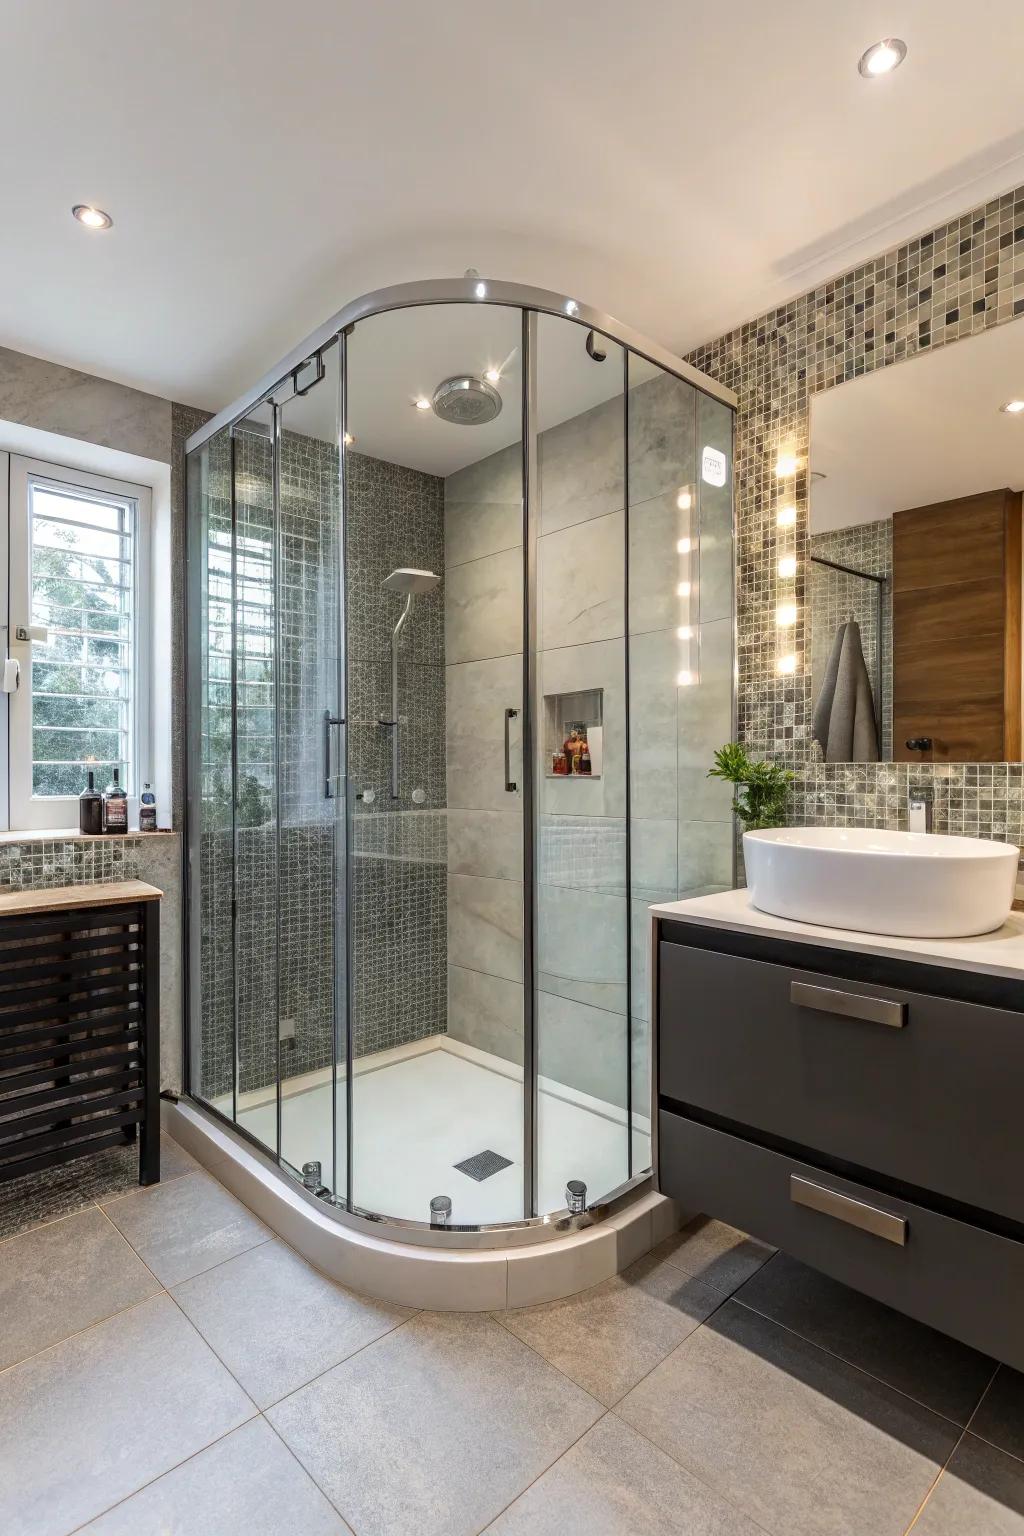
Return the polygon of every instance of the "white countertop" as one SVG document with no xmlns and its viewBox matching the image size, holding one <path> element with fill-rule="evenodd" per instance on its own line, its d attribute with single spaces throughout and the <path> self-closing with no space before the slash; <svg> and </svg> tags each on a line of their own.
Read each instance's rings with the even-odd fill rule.
<svg viewBox="0 0 1024 1536">
<path fill-rule="evenodd" d="M 820 945 L 847 951 L 882 954 L 897 959 L 944 965 L 970 971 L 1024 980 L 1024 913 L 1012 912 L 1004 926 L 990 934 L 958 939 L 924 939 L 876 935 L 797 922 L 764 913 L 752 906 L 745 888 L 690 899 L 654 904 L 649 910 L 658 917 Z"/>
</svg>

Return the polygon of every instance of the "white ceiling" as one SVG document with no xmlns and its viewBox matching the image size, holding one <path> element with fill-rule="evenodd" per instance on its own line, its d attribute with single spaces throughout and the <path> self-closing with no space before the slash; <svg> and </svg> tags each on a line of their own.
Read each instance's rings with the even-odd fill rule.
<svg viewBox="0 0 1024 1536">
<path fill-rule="evenodd" d="M 464 268 L 573 293 L 680 352 L 866 255 L 1024 178 L 1020 93 L 1024 6 L 992 0 L 974 17 L 952 0 L 862 0 L 842 7 L 815 0 L 556 0 L 516 0 L 510 5 L 350 0 L 89 0 L 5 0 L 0 125 L 5 216 L 0 255 L 0 342 L 212 409 L 224 406 L 345 301 L 372 287 L 421 276 L 460 275 Z M 888 32 L 906 38 L 909 58 L 892 77 L 866 82 L 855 69 L 863 47 Z M 114 230 L 94 236 L 70 219 L 74 201 L 94 202 L 114 214 Z"/>
<path fill-rule="evenodd" d="M 1024 399 L 1024 323 L 1018 320 L 845 384 L 811 398 L 810 469 L 827 477 L 812 480 L 810 518 L 814 533 L 888 517 L 896 511 L 996 489 L 1024 489 L 1024 415 L 1004 414 L 999 407 L 1011 399 Z"/>
</svg>

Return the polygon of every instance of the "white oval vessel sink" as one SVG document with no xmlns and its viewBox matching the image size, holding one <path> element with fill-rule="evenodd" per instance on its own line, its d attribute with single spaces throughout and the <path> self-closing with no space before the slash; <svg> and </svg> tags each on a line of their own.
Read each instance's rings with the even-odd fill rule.
<svg viewBox="0 0 1024 1536">
<path fill-rule="evenodd" d="M 860 828 L 796 827 L 744 832 L 743 849 L 751 903 L 760 910 L 796 921 L 869 933 L 922 938 L 964 937 L 990 932 L 1005 923 L 1014 899 L 1019 849 L 1007 843 L 965 837 Z"/>
</svg>

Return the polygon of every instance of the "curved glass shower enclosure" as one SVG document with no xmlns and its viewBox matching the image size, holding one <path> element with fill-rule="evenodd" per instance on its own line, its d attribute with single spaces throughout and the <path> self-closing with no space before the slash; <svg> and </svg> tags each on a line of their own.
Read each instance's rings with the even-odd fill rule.
<svg viewBox="0 0 1024 1536">
<path fill-rule="evenodd" d="M 344 1214 L 425 1226 L 498 1229 L 605 1202 L 651 1168 L 647 904 L 732 884 L 733 848 L 728 789 L 705 777 L 712 752 L 733 733 L 732 396 L 676 359 L 570 298 L 469 277 L 387 290 L 351 305 L 288 358 L 272 376 L 188 441 L 188 1090 Z"/>
</svg>

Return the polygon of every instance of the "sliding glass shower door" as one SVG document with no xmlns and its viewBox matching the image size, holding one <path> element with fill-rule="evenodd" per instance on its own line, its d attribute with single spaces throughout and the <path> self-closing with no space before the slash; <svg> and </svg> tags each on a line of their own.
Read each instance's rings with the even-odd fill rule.
<svg viewBox="0 0 1024 1536">
<path fill-rule="evenodd" d="M 191 1073 L 195 1091 L 294 1172 L 319 1163 L 306 1177 L 345 1196 L 344 1137 L 333 1087 L 344 1016 L 345 809 L 341 730 L 341 534 L 337 430 L 339 350 L 336 342 L 295 370 L 271 396 L 190 458 L 189 572 L 190 576 L 190 935 Z"/>
</svg>

